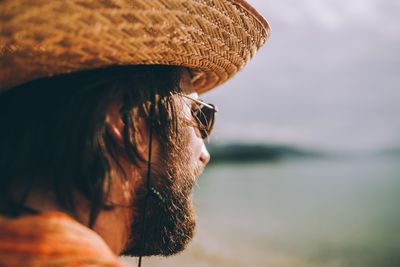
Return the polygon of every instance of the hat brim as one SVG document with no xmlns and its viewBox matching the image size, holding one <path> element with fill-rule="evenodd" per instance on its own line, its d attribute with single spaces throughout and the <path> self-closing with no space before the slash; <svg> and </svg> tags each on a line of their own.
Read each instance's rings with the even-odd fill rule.
<svg viewBox="0 0 400 267">
<path fill-rule="evenodd" d="M 2 25 L 0 32 L 0 92 L 29 81 L 55 75 L 117 65 L 160 64 L 185 66 L 191 69 L 191 85 L 194 91 L 201 93 L 211 89 L 227 80 L 240 70 L 269 37 L 270 28 L 267 22 L 259 13 L 243 0 L 162 0 L 140 1 L 129 0 L 85 1 L 13 0 L 15 1 L 1 1 L 0 6 L 1 11 L 0 18 Z"/>
</svg>

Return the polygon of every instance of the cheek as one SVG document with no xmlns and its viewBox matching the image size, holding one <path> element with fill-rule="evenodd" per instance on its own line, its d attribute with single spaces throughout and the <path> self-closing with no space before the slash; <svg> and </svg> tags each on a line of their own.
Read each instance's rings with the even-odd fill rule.
<svg viewBox="0 0 400 267">
<path fill-rule="evenodd" d="M 197 130 L 195 126 L 187 126 L 188 135 L 189 139 L 188 142 L 190 154 L 190 160 L 192 164 L 196 166 L 201 164 L 200 160 L 202 151 L 204 143 L 202 138 L 199 137 L 199 133 L 196 133 Z M 193 120 L 190 108 L 188 104 L 184 102 L 183 101 L 182 108 L 182 114 L 185 119 L 190 121 Z M 191 96 L 195 98 L 195 95 Z"/>
<path fill-rule="evenodd" d="M 190 140 L 191 160 L 194 161 L 195 164 L 198 164 L 199 159 L 202 152 L 203 146 L 203 140 L 200 138 L 198 136 L 194 127 L 189 127 L 190 139 Z"/>
</svg>

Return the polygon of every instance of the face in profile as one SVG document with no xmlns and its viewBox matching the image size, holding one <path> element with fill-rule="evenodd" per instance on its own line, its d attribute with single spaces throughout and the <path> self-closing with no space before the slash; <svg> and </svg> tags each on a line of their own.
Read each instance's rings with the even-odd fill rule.
<svg viewBox="0 0 400 267">
<path fill-rule="evenodd" d="M 151 173 L 151 186 L 149 195 L 144 182 L 135 193 L 133 216 L 130 239 L 123 254 L 131 256 L 163 255 L 165 256 L 174 254 L 184 249 L 194 235 L 195 225 L 195 217 L 191 195 L 194 182 L 209 160 L 209 155 L 200 136 L 191 116 L 191 111 L 193 104 L 191 100 L 179 99 L 181 108 L 181 116 L 178 121 L 178 135 L 173 143 L 160 143 L 158 151 L 152 160 Z M 143 181 L 147 180 L 144 173 Z M 197 94 L 192 94 L 192 97 L 197 97 Z"/>
</svg>

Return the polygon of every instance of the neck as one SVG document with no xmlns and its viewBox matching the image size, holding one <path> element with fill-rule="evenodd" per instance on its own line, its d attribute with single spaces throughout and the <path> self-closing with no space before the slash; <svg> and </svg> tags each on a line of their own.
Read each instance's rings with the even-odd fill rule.
<svg viewBox="0 0 400 267">
<path fill-rule="evenodd" d="M 99 215 L 93 228 L 93 230 L 99 234 L 103 238 L 110 248 L 116 255 L 120 255 L 123 251 L 130 235 L 130 229 L 132 220 L 131 212 L 130 208 L 117 207 L 112 210 L 108 211 L 102 211 Z"/>
</svg>

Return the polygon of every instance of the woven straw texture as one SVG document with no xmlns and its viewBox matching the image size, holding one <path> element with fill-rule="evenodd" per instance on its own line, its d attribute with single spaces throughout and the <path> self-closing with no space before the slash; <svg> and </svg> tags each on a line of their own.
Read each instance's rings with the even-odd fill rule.
<svg viewBox="0 0 400 267">
<path fill-rule="evenodd" d="M 95 0 L 91 1 L 75 0 L 2 0 L 0 4 L 0 92 L 29 81 L 58 74 L 105 67 L 115 65 L 156 64 L 179 65 L 189 67 L 191 71 L 190 87 L 199 92 L 204 92 L 224 82 L 240 70 L 266 41 L 269 35 L 269 25 L 254 9 L 243 0 Z"/>
</svg>

